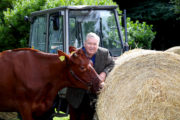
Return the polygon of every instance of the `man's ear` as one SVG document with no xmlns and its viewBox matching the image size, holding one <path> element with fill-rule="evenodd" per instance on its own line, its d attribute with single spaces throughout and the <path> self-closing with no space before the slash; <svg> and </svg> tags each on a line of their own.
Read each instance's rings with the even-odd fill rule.
<svg viewBox="0 0 180 120">
<path fill-rule="evenodd" d="M 72 46 L 69 46 L 69 52 L 70 54 L 76 51 L 77 50 L 76 47 Z"/>
<path fill-rule="evenodd" d="M 69 55 L 68 55 L 62 51 L 60 50 L 58 50 L 59 61 L 60 60 L 62 62 L 70 60 L 69 59 Z"/>
</svg>

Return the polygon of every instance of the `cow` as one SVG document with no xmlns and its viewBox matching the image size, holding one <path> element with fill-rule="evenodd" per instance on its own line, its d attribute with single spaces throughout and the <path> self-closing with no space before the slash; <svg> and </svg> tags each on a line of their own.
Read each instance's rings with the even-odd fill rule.
<svg viewBox="0 0 180 120">
<path fill-rule="evenodd" d="M 0 111 L 10 112 L 15 111 L 19 112 L 21 115 L 23 120 L 46 120 L 42 116 L 50 109 L 57 94 L 59 90 L 65 87 L 72 87 L 85 89 L 94 92 L 98 92 L 101 88 L 101 80 L 100 78 L 94 69 L 89 59 L 87 58 L 82 49 L 74 50 L 72 46 L 70 48 L 71 55 L 69 55 L 59 50 L 58 49 L 58 54 L 54 54 L 42 52 L 34 49 L 28 48 L 20 48 L 11 50 L 7 50 L 0 53 Z"/>
</svg>

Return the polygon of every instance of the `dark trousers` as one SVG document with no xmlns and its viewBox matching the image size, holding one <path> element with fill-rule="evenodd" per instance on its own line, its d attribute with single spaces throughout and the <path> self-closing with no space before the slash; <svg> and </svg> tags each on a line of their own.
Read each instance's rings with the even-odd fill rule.
<svg viewBox="0 0 180 120">
<path fill-rule="evenodd" d="M 83 98 L 82 102 L 78 108 L 72 108 L 74 107 L 70 106 L 70 120 L 93 120 L 93 117 L 95 113 L 96 96 L 97 95 L 94 95 L 86 93 Z"/>
</svg>

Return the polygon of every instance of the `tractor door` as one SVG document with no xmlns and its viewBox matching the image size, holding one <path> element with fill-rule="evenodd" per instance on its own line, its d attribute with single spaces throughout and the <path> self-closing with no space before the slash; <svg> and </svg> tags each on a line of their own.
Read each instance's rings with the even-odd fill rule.
<svg viewBox="0 0 180 120">
<path fill-rule="evenodd" d="M 50 14 L 49 21 L 50 19 L 49 24 L 49 33 L 48 52 L 51 53 L 57 53 L 57 51 L 58 49 L 64 51 L 64 46 L 63 48 L 64 43 L 64 39 L 63 24 L 63 15 L 62 17 L 61 12 L 55 12 L 57 13 Z"/>
</svg>

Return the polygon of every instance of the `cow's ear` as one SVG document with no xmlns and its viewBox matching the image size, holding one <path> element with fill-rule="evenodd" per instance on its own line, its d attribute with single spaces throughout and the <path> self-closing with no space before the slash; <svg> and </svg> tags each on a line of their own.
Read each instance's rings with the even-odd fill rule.
<svg viewBox="0 0 180 120">
<path fill-rule="evenodd" d="M 77 50 L 76 47 L 72 46 L 69 46 L 69 50 L 70 54 L 71 54 Z"/>
<path fill-rule="evenodd" d="M 70 60 L 69 59 L 69 55 L 68 55 L 62 51 L 60 50 L 58 50 L 59 61 L 60 60 L 62 62 Z"/>
</svg>

